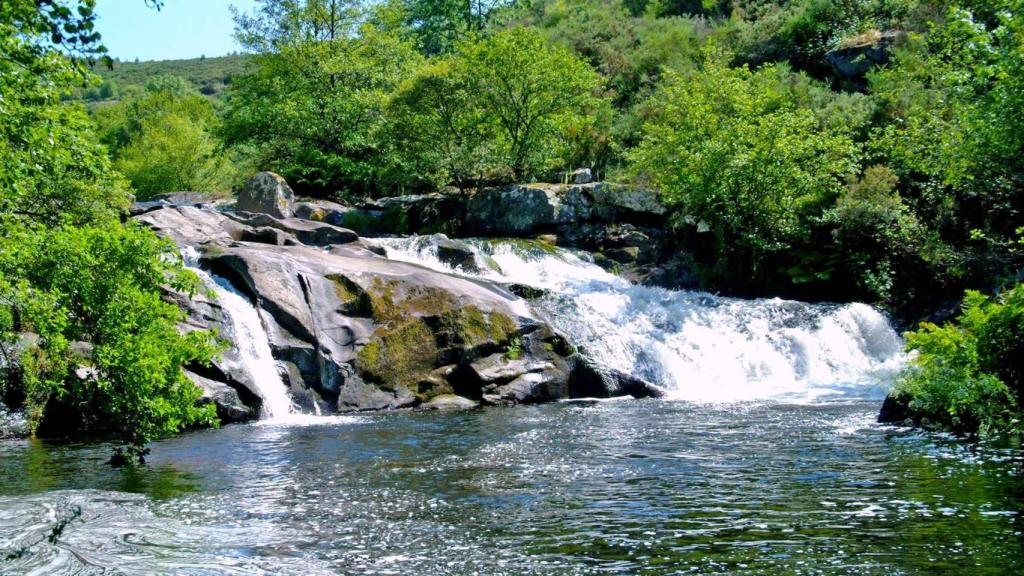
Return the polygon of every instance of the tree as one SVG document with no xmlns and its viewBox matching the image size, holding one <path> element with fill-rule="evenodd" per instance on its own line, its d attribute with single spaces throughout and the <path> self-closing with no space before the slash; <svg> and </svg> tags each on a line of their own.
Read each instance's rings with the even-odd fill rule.
<svg viewBox="0 0 1024 576">
<path fill-rule="evenodd" d="M 498 9 L 513 3 L 513 0 L 396 0 L 401 6 L 405 19 L 405 23 L 417 37 L 417 44 L 423 54 L 434 55 L 449 52 L 460 42 L 475 34 L 481 33 L 488 25 L 494 12 Z"/>
<path fill-rule="evenodd" d="M 714 239 L 714 266 L 719 277 L 742 285 L 774 271 L 763 269 L 771 256 L 788 251 L 808 235 L 812 216 L 820 215 L 844 189 L 846 178 L 857 171 L 858 148 L 844 131 L 825 129 L 810 110 L 796 107 L 778 84 L 779 72 L 770 66 L 753 73 L 745 67 L 729 68 L 721 56 L 710 53 L 701 69 L 688 74 L 669 74 L 663 87 L 651 97 L 657 108 L 643 129 L 643 141 L 629 154 L 636 174 L 659 188 L 665 201 L 678 210 L 677 218 L 707 227 Z"/>
<path fill-rule="evenodd" d="M 535 30 L 515 26 L 478 41 L 464 42 L 457 51 L 466 70 L 470 71 L 469 88 L 476 102 L 496 122 L 501 136 L 499 152 L 516 180 L 538 175 L 557 166 L 566 153 L 568 132 L 593 122 L 595 109 L 603 103 L 598 94 L 601 80 L 595 71 L 565 48 L 551 45 Z"/>
<path fill-rule="evenodd" d="M 236 173 L 228 153 L 213 136 L 220 128 L 220 120 L 210 100 L 201 96 L 190 82 L 176 76 L 160 75 L 148 79 L 145 90 L 130 92 L 119 103 L 97 109 L 93 114 L 100 126 L 101 138 L 108 146 L 116 167 L 131 183 L 138 199 L 145 199 L 159 193 L 189 190 L 199 191 L 224 190 L 230 188 Z"/>
<path fill-rule="evenodd" d="M 197 289 L 196 278 L 183 269 L 172 246 L 146 230 L 119 222 L 130 198 L 125 181 L 115 172 L 84 111 L 79 105 L 61 103 L 74 88 L 93 81 L 82 64 L 63 55 L 62 51 L 87 60 L 104 53 L 92 28 L 94 1 L 10 0 L 0 4 L 0 177 L 0 351 L 5 367 L 0 383 L 5 399 L 18 398 L 26 404 L 34 431 L 44 424 L 68 424 L 67 432 L 98 428 L 115 433 L 122 443 L 121 453 L 127 460 L 139 459 L 149 439 L 196 424 L 215 422 L 211 409 L 194 407 L 199 391 L 181 371 L 184 363 L 208 361 L 215 348 L 210 334 L 179 335 L 175 324 L 181 312 L 160 300 L 160 285 L 169 284 L 187 291 Z M 14 347 L 19 339 L 29 344 Z"/>
<path fill-rule="evenodd" d="M 362 195 L 397 188 L 423 186 L 416 175 L 405 175 L 390 168 L 391 159 L 382 139 L 386 98 L 421 62 L 411 43 L 391 34 L 364 27 L 359 36 L 320 41 L 304 41 L 284 46 L 278 51 L 257 55 L 254 72 L 233 79 L 229 94 L 223 132 L 227 143 L 252 145 L 262 166 L 278 171 L 299 190 L 316 195 Z"/>
<path fill-rule="evenodd" d="M 450 182 L 462 188 L 487 180 L 499 167 L 494 165 L 495 147 L 498 137 L 493 124 L 488 122 L 487 111 L 480 107 L 471 89 L 468 74 L 462 62 L 454 58 L 445 58 L 425 65 L 399 87 L 389 105 L 391 139 L 404 143 L 404 147 L 395 146 L 406 162 L 415 163 L 417 172 L 433 175 L 433 180 L 439 187 Z"/>
<path fill-rule="evenodd" d="M 282 50 L 288 46 L 301 43 L 337 40 L 351 35 L 355 32 L 362 10 L 362 2 L 358 0 L 259 0 L 257 7 L 250 15 L 231 7 L 236 27 L 236 38 L 245 49 L 258 53 L 269 53 Z"/>
</svg>

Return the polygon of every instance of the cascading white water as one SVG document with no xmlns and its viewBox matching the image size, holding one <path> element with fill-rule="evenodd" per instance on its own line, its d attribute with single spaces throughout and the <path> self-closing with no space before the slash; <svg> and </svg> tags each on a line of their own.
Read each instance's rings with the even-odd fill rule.
<svg viewBox="0 0 1024 576">
<path fill-rule="evenodd" d="M 678 399 L 713 402 L 759 399 L 818 401 L 836 398 L 881 398 L 903 362 L 902 342 L 884 315 L 866 304 L 818 305 L 778 299 L 746 300 L 718 297 L 708 294 L 633 285 L 599 267 L 575 252 L 547 248 L 521 241 L 468 241 L 475 253 L 478 270 L 454 269 L 440 260 L 428 237 L 377 239 L 391 258 L 420 264 L 438 270 L 542 288 L 549 292 L 536 303 L 556 327 L 566 333 L 595 360 L 662 386 Z"/>
<path fill-rule="evenodd" d="M 182 251 L 184 263 L 203 280 L 204 285 L 214 291 L 218 303 L 227 317 L 230 340 L 237 355 L 237 360 L 226 360 L 238 364 L 230 367 L 244 371 L 248 375 L 257 395 L 261 398 L 261 419 L 278 419 L 294 412 L 294 405 L 280 376 L 269 345 L 269 339 L 257 309 L 225 279 L 202 270 L 196 264 L 198 256 L 193 248 L 189 247 Z"/>
</svg>

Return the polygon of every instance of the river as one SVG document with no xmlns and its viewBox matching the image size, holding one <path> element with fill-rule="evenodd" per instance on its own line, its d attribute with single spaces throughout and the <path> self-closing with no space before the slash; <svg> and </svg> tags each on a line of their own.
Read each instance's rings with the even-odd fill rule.
<svg viewBox="0 0 1024 576">
<path fill-rule="evenodd" d="M 0 440 L 0 574 L 538 574 L 1024 574 L 1024 461 L 1019 447 L 969 443 L 950 437 L 876 424 L 879 403 L 903 364 L 902 343 L 883 314 L 863 304 L 831 305 L 772 300 L 746 301 L 632 285 L 594 265 L 585 255 L 523 242 L 470 241 L 473 259 L 451 269 L 428 238 L 379 239 L 392 258 L 483 280 L 531 285 L 538 293 L 532 305 L 592 358 L 607 366 L 651 381 L 666 391 L 666 399 L 584 401 L 451 412 L 403 412 L 345 416 L 298 415 L 274 370 L 259 312 L 221 279 L 203 273 L 207 286 L 219 294 L 244 363 L 266 404 L 261 422 L 190 433 L 154 443 L 146 467 L 116 470 L 105 465 L 112 447 L 101 443 L 63 444 L 24 440 Z"/>
</svg>

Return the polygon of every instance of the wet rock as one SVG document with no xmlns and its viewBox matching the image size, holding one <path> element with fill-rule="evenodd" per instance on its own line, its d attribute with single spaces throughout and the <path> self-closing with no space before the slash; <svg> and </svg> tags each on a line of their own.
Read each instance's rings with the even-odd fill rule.
<svg viewBox="0 0 1024 576">
<path fill-rule="evenodd" d="M 258 417 L 258 410 L 245 404 L 236 390 L 226 384 L 212 380 L 190 371 L 186 371 L 186 375 L 202 390 L 203 394 L 196 404 L 202 406 L 211 403 L 215 404 L 218 417 L 222 423 L 231 423 L 248 421 Z"/>
<path fill-rule="evenodd" d="M 610 368 L 600 366 L 577 354 L 572 359 L 574 366 L 569 385 L 570 390 L 569 395 L 574 398 L 610 398 L 622 396 L 631 396 L 635 398 L 664 397 L 664 391 L 651 383 Z"/>
<path fill-rule="evenodd" d="M 244 230 L 240 236 L 241 241 L 255 242 L 260 243 L 276 245 L 285 245 L 290 240 L 294 241 L 295 238 L 283 231 L 272 227 L 265 226 Z"/>
<path fill-rule="evenodd" d="M 417 400 L 408 389 L 401 386 L 391 391 L 368 383 L 357 377 L 349 378 L 342 386 L 337 401 L 337 411 L 343 412 L 396 409 L 410 407 L 416 404 Z"/>
<path fill-rule="evenodd" d="M 637 261 L 639 254 L 639 247 L 624 247 L 622 248 L 614 248 L 606 250 L 603 254 L 608 258 L 619 263 L 633 263 Z"/>
<path fill-rule="evenodd" d="M 455 233 L 460 229 L 466 213 L 466 198 L 462 195 L 436 194 L 410 195 L 383 198 L 363 206 L 364 210 L 378 212 L 382 215 L 375 223 L 380 233 L 397 234 L 420 233 Z"/>
<path fill-rule="evenodd" d="M 346 227 L 344 222 L 353 209 L 336 203 L 322 200 L 303 200 L 292 205 L 292 216 L 297 218 L 327 223 L 336 226 Z"/>
<path fill-rule="evenodd" d="M 876 420 L 880 423 L 901 424 L 913 424 L 912 412 L 906 400 L 889 394 L 885 399 Z"/>
<path fill-rule="evenodd" d="M 226 213 L 229 217 L 247 226 L 255 228 L 269 227 L 290 234 L 303 244 L 317 246 L 336 244 L 346 244 L 358 240 L 358 234 L 350 230 L 334 226 L 326 223 L 294 218 L 276 218 L 266 214 L 246 213 Z M 239 239 L 243 239 L 240 234 Z"/>
<path fill-rule="evenodd" d="M 294 193 L 282 176 L 272 172 L 261 172 L 248 179 L 238 192 L 236 209 L 242 211 L 266 214 L 280 218 L 286 218 L 292 215 L 292 202 L 294 198 Z"/>
</svg>

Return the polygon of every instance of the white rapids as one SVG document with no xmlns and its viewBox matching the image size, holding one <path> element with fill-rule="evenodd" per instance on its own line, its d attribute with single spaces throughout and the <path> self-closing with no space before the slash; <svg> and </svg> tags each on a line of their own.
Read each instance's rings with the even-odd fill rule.
<svg viewBox="0 0 1024 576">
<path fill-rule="evenodd" d="M 743 300 L 690 291 L 677 291 L 633 285 L 592 263 L 586 255 L 524 241 L 470 240 L 478 270 L 454 269 L 438 259 L 436 249 L 427 237 L 375 239 L 393 259 L 416 263 L 437 270 L 501 282 L 527 285 L 548 291 L 535 304 L 557 328 L 565 333 L 597 362 L 648 380 L 666 389 L 673 398 L 701 402 L 725 402 L 751 400 L 779 400 L 793 402 L 815 402 L 842 399 L 874 399 L 883 397 L 903 364 L 902 341 L 884 314 L 866 304 L 813 304 L 777 299 Z"/>
<path fill-rule="evenodd" d="M 227 280 L 203 270 L 196 265 L 197 253 L 190 247 L 182 251 L 183 259 L 187 267 L 199 276 L 205 286 L 214 292 L 216 299 L 227 317 L 227 327 L 231 333 L 225 335 L 230 339 L 233 349 L 237 354 L 237 360 L 229 361 L 238 364 L 231 367 L 240 369 L 248 375 L 257 395 L 261 398 L 261 419 L 268 420 L 280 419 L 293 414 L 296 410 L 286 386 L 281 377 L 269 344 L 269 339 L 260 316 L 260 311 Z"/>
</svg>

